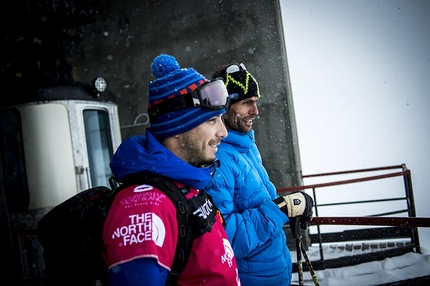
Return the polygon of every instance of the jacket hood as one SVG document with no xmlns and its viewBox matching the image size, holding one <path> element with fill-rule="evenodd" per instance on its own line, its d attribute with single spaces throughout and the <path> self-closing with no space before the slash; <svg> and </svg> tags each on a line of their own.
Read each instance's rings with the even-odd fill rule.
<svg viewBox="0 0 430 286">
<path fill-rule="evenodd" d="M 146 136 L 141 135 L 137 136 L 133 136 L 123 141 L 114 154 L 110 163 L 110 167 L 115 178 L 121 183 L 127 175 L 143 172 L 155 173 L 172 179 L 186 186 L 198 189 L 203 189 L 206 185 L 214 173 L 216 164 L 206 167 L 201 168 L 193 166 L 182 160 L 156 140 L 150 132 L 146 130 Z"/>
</svg>

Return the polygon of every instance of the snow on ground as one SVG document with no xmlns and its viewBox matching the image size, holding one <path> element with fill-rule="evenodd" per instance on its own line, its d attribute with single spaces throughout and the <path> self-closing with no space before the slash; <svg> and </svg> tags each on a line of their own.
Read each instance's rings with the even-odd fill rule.
<svg viewBox="0 0 430 286">
<path fill-rule="evenodd" d="M 400 281 L 430 275 L 430 251 L 421 247 L 421 254 L 411 252 L 400 256 L 385 259 L 381 261 L 374 261 L 357 265 L 339 268 L 320 270 L 314 270 L 320 286 L 341 286 L 348 285 L 361 286 L 378 285 Z M 323 246 L 324 252 L 324 258 L 329 259 L 339 257 L 339 249 L 345 249 L 345 248 L 331 245 Z M 311 263 L 320 259 L 318 245 L 313 244 L 306 252 Z M 307 268 L 304 257 L 302 255 L 304 274 L 304 285 L 315 285 Z M 297 272 L 293 274 L 292 285 L 299 285 L 298 275 Z M 297 262 L 297 252 L 291 251 L 293 262 Z M 356 255 L 360 251 L 365 254 L 365 251 L 354 249 Z"/>
</svg>

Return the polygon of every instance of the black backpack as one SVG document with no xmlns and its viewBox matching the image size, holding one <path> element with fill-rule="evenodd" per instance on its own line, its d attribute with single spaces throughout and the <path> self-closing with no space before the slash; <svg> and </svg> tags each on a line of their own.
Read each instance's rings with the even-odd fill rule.
<svg viewBox="0 0 430 286">
<path fill-rule="evenodd" d="M 163 191 L 176 206 L 179 230 L 177 247 L 173 264 L 166 285 L 175 285 L 178 277 L 185 265 L 191 250 L 193 239 L 211 229 L 214 220 L 201 220 L 192 215 L 193 207 L 185 197 L 186 193 L 190 191 L 186 188 L 180 190 L 170 179 L 154 174 L 143 173 L 127 178 L 118 189 L 111 184 L 112 189 L 102 186 L 92 188 L 79 193 L 53 208 L 38 221 L 38 239 L 44 249 L 43 255 L 45 262 L 45 272 L 47 285 L 58 285 L 101 286 L 107 285 L 108 270 L 104 258 L 105 252 L 102 234 L 104 222 L 114 197 L 121 189 L 134 184 L 146 184 L 151 185 Z M 202 199 L 211 197 L 202 191 Z"/>
</svg>

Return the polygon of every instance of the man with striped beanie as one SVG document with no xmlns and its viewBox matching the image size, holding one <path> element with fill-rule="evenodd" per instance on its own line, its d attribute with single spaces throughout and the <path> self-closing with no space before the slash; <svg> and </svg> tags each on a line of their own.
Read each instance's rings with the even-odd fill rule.
<svg viewBox="0 0 430 286">
<path fill-rule="evenodd" d="M 179 225 L 180 215 L 184 210 L 177 202 L 160 189 L 151 185 L 137 182 L 119 191 L 115 197 L 104 224 L 103 237 L 106 248 L 106 260 L 109 271 L 109 285 L 241 285 L 235 258 L 223 226 L 223 220 L 209 196 L 202 190 L 213 174 L 218 162 L 215 155 L 220 141 L 228 135 L 221 117 L 225 112 L 229 102 L 228 93 L 222 80 L 218 79 L 210 81 L 192 68 L 181 68 L 173 56 L 162 54 L 155 58 L 151 66 L 155 80 L 149 83 L 148 113 L 151 125 L 144 136 L 133 136 L 122 143 L 113 156 L 110 166 L 115 178 L 121 183 L 129 182 L 138 175 L 144 173 L 154 174 L 170 179 L 178 188 L 175 195 L 184 196 L 190 210 L 186 224 Z M 188 247 L 192 249 L 188 251 L 177 252 Z M 184 237 L 191 241 L 184 245 Z"/>
</svg>

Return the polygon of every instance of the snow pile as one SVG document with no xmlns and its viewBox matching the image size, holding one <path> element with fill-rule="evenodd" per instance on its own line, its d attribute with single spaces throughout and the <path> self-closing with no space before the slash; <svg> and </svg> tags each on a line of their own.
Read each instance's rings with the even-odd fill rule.
<svg viewBox="0 0 430 286">
<path fill-rule="evenodd" d="M 352 266 L 332 269 L 316 270 L 315 272 L 320 286 L 342 286 L 346 285 L 363 286 L 376 285 L 405 280 L 430 275 L 430 252 L 422 247 L 422 254 L 410 252 L 397 257 L 387 258 L 381 261 L 374 261 Z M 304 258 L 303 259 L 303 264 L 305 285 L 315 285 L 307 268 Z M 311 262 L 320 258 L 314 254 L 319 251 L 317 246 L 311 246 L 307 252 Z M 298 274 L 293 272 L 292 284 L 298 284 Z M 290 252 L 293 258 L 296 254 L 295 251 Z"/>
</svg>

